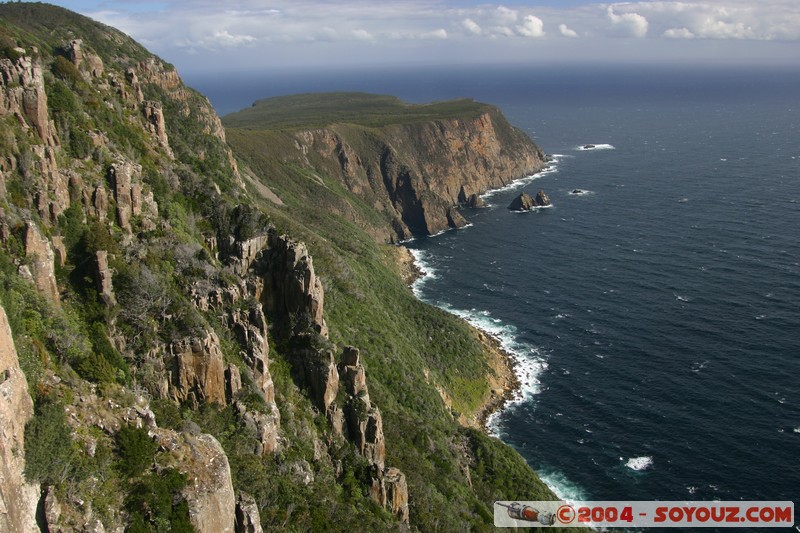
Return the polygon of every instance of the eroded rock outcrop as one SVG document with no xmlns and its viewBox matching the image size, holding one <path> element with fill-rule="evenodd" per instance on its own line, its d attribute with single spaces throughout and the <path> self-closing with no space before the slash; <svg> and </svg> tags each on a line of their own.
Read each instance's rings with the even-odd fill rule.
<svg viewBox="0 0 800 533">
<path fill-rule="evenodd" d="M 98 293 L 106 306 L 110 308 L 116 305 L 116 298 L 113 291 L 112 274 L 108 261 L 108 252 L 104 250 L 98 250 L 95 255 L 96 263 L 96 285 Z"/>
<path fill-rule="evenodd" d="M 187 484 L 182 493 L 188 504 L 191 524 L 198 533 L 233 533 L 236 513 L 236 501 L 232 483 L 229 463 L 222 447 L 213 436 L 206 434 L 179 433 L 171 430 L 158 429 L 153 432 L 161 450 L 167 452 L 159 460 L 159 466 L 174 468 L 187 475 Z"/>
<path fill-rule="evenodd" d="M 25 228 L 25 252 L 29 262 L 29 269 L 35 286 L 40 293 L 56 304 L 60 302 L 59 294 L 55 276 L 55 254 L 49 242 L 33 222 L 27 222 Z M 27 264 L 22 268 L 28 268 Z"/>
<path fill-rule="evenodd" d="M 344 125 L 333 125 L 323 128 L 295 133 L 295 139 L 302 154 L 316 153 L 335 166 L 344 185 L 395 218 L 394 224 L 399 238 L 433 234 L 451 227 L 461 227 L 467 222 L 451 208 L 457 204 L 466 202 L 469 197 L 507 184 L 514 180 L 531 174 L 544 167 L 546 156 L 524 133 L 512 127 L 497 109 L 487 107 L 474 118 L 450 118 L 390 125 L 365 131 Z M 305 161 L 313 165 L 308 155 L 304 155 Z M 353 146 L 370 147 L 356 150 Z"/>
<path fill-rule="evenodd" d="M 258 507 L 253 497 L 246 493 L 242 492 L 237 499 L 236 508 L 235 533 L 264 533 L 260 523 L 260 516 Z"/>
<path fill-rule="evenodd" d="M 371 403 L 367 386 L 365 371 L 360 362 L 360 353 L 358 349 L 353 347 L 345 347 L 339 370 L 341 381 L 344 385 L 347 396 L 345 407 L 345 416 L 347 421 L 348 435 L 359 451 L 370 463 L 375 465 L 382 470 L 385 465 L 385 441 L 382 417 L 379 409 Z"/>
<path fill-rule="evenodd" d="M 295 241 L 286 236 L 278 236 L 273 230 L 269 237 L 269 247 L 266 253 L 266 260 L 262 271 L 265 283 L 263 298 L 267 311 L 284 320 L 282 326 L 289 334 L 291 329 L 300 331 L 310 326 L 326 339 L 329 333 L 323 316 L 324 292 L 321 281 L 316 275 L 311 257 L 304 243 Z"/>
<path fill-rule="evenodd" d="M 34 48 L 29 51 L 21 49 L 21 56 L 15 60 L 4 58 L 0 60 L 0 116 L 11 114 L 15 116 L 22 127 L 32 127 L 45 146 L 53 147 L 59 145 L 54 126 L 48 115 L 47 94 L 45 88 L 43 67 L 38 57 L 38 51 Z"/>
<path fill-rule="evenodd" d="M 155 138 L 160 146 L 169 157 L 175 157 L 170 147 L 167 133 L 166 124 L 161 103 L 156 101 L 144 101 L 142 104 L 142 109 L 148 130 Z"/>
<path fill-rule="evenodd" d="M 33 402 L 29 393 L 26 379 L 21 369 L 5 310 L 0 305 L 0 418 L 2 425 L 0 432 L 0 531 L 37 531 L 36 512 L 40 489 L 38 485 L 27 483 L 24 476 L 25 463 L 24 452 L 24 439 L 25 425 L 33 415 Z"/>
<path fill-rule="evenodd" d="M 226 398 L 225 372 L 222 353 L 219 338 L 214 330 L 206 331 L 205 336 L 186 339 L 170 344 L 168 356 L 171 362 L 170 396 L 177 401 L 186 401 L 196 406 L 200 403 L 215 403 L 224 405 Z"/>
<path fill-rule="evenodd" d="M 92 52 L 85 49 L 81 39 L 74 39 L 68 43 L 66 48 L 68 57 L 79 70 L 85 70 L 92 78 L 98 78 L 102 76 L 104 72 L 104 66 L 101 58 Z"/>
<path fill-rule="evenodd" d="M 511 202 L 507 209 L 517 211 L 527 211 L 539 207 L 545 207 L 551 205 L 551 202 L 549 198 L 543 190 L 539 190 L 535 197 L 531 197 L 528 193 L 523 192 Z"/>
<path fill-rule="evenodd" d="M 398 468 L 389 467 L 383 470 L 376 469 L 373 476 L 373 480 L 370 493 L 372 497 L 376 502 L 385 507 L 397 517 L 401 521 L 407 523 L 409 519 L 408 494 L 408 488 L 405 476 Z"/>
<path fill-rule="evenodd" d="M 256 437 L 258 444 L 256 448 L 253 452 L 257 455 L 263 455 L 275 453 L 278 449 L 279 444 L 280 416 L 277 407 L 274 402 L 269 402 L 266 407 L 270 412 L 265 412 L 249 409 L 241 402 L 236 402 L 234 405 L 236 416 L 252 435 Z"/>
<path fill-rule="evenodd" d="M 157 216 L 158 206 L 153 197 L 152 192 L 143 193 L 141 173 L 142 169 L 141 165 L 132 163 L 126 160 L 122 159 L 112 164 L 109 169 L 109 180 L 116 204 L 117 220 L 119 226 L 127 231 L 132 231 L 131 221 L 133 217 L 142 217 L 143 229 L 153 229 L 154 225 L 152 221 Z M 98 216 L 103 212 L 103 207 L 107 207 L 107 201 L 103 187 L 98 187 L 95 191 L 94 205 Z"/>
</svg>

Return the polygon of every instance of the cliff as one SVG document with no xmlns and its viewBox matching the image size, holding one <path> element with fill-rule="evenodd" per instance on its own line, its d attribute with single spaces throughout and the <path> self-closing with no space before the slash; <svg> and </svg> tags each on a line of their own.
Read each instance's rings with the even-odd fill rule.
<svg viewBox="0 0 800 533">
<path fill-rule="evenodd" d="M 544 153 L 526 135 L 509 124 L 497 108 L 467 100 L 424 105 L 411 105 L 389 97 L 352 93 L 338 93 L 329 95 L 305 95 L 261 100 L 252 107 L 225 117 L 225 124 L 231 131 L 233 144 L 243 157 L 257 158 L 252 141 L 253 131 L 279 131 L 293 141 L 294 151 L 282 150 L 278 156 L 284 160 L 288 157 L 310 169 L 338 178 L 339 182 L 383 215 L 398 239 L 437 233 L 445 229 L 464 226 L 466 222 L 456 208 L 490 189 L 503 186 L 514 180 L 534 173 L 544 166 Z M 362 116 L 355 112 L 358 107 L 365 110 Z"/>
<path fill-rule="evenodd" d="M 184 85 L 175 69 L 118 31 L 68 11 L 44 4 L 0 3 L 0 384 L 2 403 L 0 530 L 66 531 L 446 530 L 489 529 L 494 499 L 544 499 L 552 496 L 518 454 L 480 432 L 458 426 L 460 411 L 471 411 L 488 396 L 486 353 L 466 324 L 415 299 L 393 263 L 394 249 L 377 242 L 460 224 L 455 206 L 462 198 L 539 167 L 542 154 L 489 106 L 467 101 L 410 108 L 389 97 L 377 106 L 360 97 L 339 108 L 352 118 L 276 130 L 225 130 L 205 97 Z M 288 107 L 287 123 L 303 119 L 308 113 Z M 254 145 L 268 158 L 250 157 Z"/>
<path fill-rule="evenodd" d="M 0 387 L 0 418 L 3 422 L 3 430 L 0 434 L 0 457 L 3 461 L 0 465 L 0 531 L 30 531 L 36 527 L 35 515 L 39 499 L 39 484 L 28 483 L 24 477 L 25 465 L 24 455 L 20 453 L 24 448 L 24 429 L 33 414 L 33 404 L 24 375 L 21 369 L 5 310 L 0 305 Z"/>
</svg>

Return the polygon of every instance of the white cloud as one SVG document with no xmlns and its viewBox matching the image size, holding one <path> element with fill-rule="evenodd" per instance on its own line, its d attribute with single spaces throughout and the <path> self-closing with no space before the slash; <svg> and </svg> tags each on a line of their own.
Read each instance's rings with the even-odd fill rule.
<svg viewBox="0 0 800 533">
<path fill-rule="evenodd" d="M 526 37 L 530 37 L 534 38 L 543 37 L 545 34 L 543 30 L 543 21 L 539 18 L 533 15 L 528 15 L 524 17 L 522 25 L 517 26 L 516 29 L 519 34 Z"/>
<path fill-rule="evenodd" d="M 470 32 L 476 35 L 482 35 L 482 30 L 481 26 L 471 19 L 467 18 L 462 21 L 462 26 Z"/>
<path fill-rule="evenodd" d="M 504 26 L 515 23 L 518 19 L 518 12 L 515 10 L 504 7 L 506 6 L 499 5 L 494 11 L 492 19 L 494 23 L 500 26 Z"/>
<path fill-rule="evenodd" d="M 513 30 L 511 28 L 504 26 L 495 26 L 491 28 L 492 33 L 499 36 L 512 37 L 515 35 Z"/>
<path fill-rule="evenodd" d="M 565 24 L 560 24 L 558 27 L 561 35 L 567 37 L 574 38 L 578 36 L 577 32 L 571 29 Z"/>
<path fill-rule="evenodd" d="M 374 41 L 375 39 L 371 33 L 366 30 L 362 29 L 354 29 L 356 30 L 351 30 L 350 34 L 354 39 L 362 41 Z"/>
<path fill-rule="evenodd" d="M 448 34 L 446 30 L 440 27 L 439 29 L 429 32 L 421 34 L 420 37 L 424 39 L 448 39 Z"/>
<path fill-rule="evenodd" d="M 736 60 L 736 52 L 748 47 L 750 41 L 780 41 L 773 47 L 788 58 L 800 40 L 800 0 L 652 0 L 563 2 L 538 2 L 551 5 L 533 9 L 516 0 L 511 8 L 493 0 L 400 0 L 396 2 L 375 2 L 367 0 L 227 0 L 167 0 L 157 3 L 135 3 L 124 0 L 88 0 L 100 7 L 83 13 L 118 28 L 176 64 L 189 53 L 204 59 L 205 64 L 193 59 L 198 68 L 209 68 L 212 62 L 233 69 L 231 50 L 237 51 L 236 62 L 293 65 L 297 56 L 321 63 L 328 60 L 356 63 L 369 56 L 374 63 L 393 55 L 401 61 L 441 61 L 483 59 L 522 57 L 521 40 L 535 37 L 550 58 L 598 56 L 611 57 L 604 50 L 613 50 L 613 57 L 647 59 L 652 50 L 660 57 L 676 57 L 701 48 Z M 629 46 L 626 39 L 641 39 L 635 46 Z"/>
<path fill-rule="evenodd" d="M 616 26 L 623 28 L 628 32 L 630 36 L 641 38 L 646 36 L 649 25 L 648 19 L 636 12 L 628 12 L 621 14 L 616 14 L 613 5 L 607 7 L 607 15 L 610 21 Z"/>
<path fill-rule="evenodd" d="M 696 37 L 694 33 L 687 28 L 671 28 L 667 30 L 663 33 L 664 37 L 672 39 L 692 39 Z"/>
<path fill-rule="evenodd" d="M 228 30 L 214 31 L 213 37 L 213 41 L 217 42 L 220 46 L 227 47 L 236 47 L 242 45 L 246 45 L 254 43 L 257 39 L 250 35 L 232 35 Z"/>
</svg>

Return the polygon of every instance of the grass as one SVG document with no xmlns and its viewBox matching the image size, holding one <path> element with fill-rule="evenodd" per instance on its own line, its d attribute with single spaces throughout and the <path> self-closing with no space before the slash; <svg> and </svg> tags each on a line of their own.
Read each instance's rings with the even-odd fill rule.
<svg viewBox="0 0 800 533">
<path fill-rule="evenodd" d="M 288 129 L 324 127 L 333 124 L 352 124 L 370 127 L 380 127 L 393 124 L 405 124 L 453 118 L 473 118 L 485 111 L 489 106 L 478 103 L 470 99 L 462 99 L 426 104 L 408 104 L 393 96 L 349 92 L 318 93 L 276 97 L 257 101 L 252 107 L 226 116 L 223 121 L 226 127 L 250 129 Z"/>
</svg>

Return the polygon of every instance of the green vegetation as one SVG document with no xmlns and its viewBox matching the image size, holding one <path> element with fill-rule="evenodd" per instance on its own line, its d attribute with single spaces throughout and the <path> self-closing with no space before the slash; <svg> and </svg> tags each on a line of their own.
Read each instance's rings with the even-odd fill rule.
<svg viewBox="0 0 800 533">
<path fill-rule="evenodd" d="M 492 531 L 491 502 L 495 499 L 544 499 L 552 496 L 517 453 L 484 433 L 459 426 L 458 415 L 474 413 L 488 395 L 486 355 L 473 330 L 457 318 L 417 300 L 400 277 L 395 248 L 378 243 L 392 233 L 392 219 L 365 196 L 354 195 L 340 180 L 330 160 L 297 151 L 291 129 L 332 124 L 351 135 L 356 153 L 381 149 L 380 127 L 444 119 L 470 119 L 493 108 L 467 100 L 412 106 L 392 97 L 359 94 L 305 95 L 267 100 L 228 118 L 228 137 L 246 171 L 244 190 L 230 163 L 228 149 L 215 133 L 216 120 L 199 93 L 141 77 L 144 98 L 161 102 L 173 157 L 160 147 L 144 121 L 141 105 L 131 94 L 126 71 L 152 56 L 120 32 L 47 4 L 0 4 L 0 57 L 15 60 L 35 46 L 44 72 L 50 119 L 55 124 L 60 145 L 52 148 L 60 174 L 48 175 L 40 161 L 42 139 L 13 116 L 0 119 L 0 153 L 7 194 L 1 199 L 0 301 L 8 315 L 20 361 L 35 400 L 35 414 L 25 428 L 26 477 L 55 488 L 70 529 L 85 529 L 75 501 L 88 501 L 107 529 L 138 531 L 191 531 L 185 466 L 128 418 L 149 403 L 163 432 L 212 434 L 228 456 L 234 490 L 254 496 L 265 530 L 328 531 L 382 531 L 400 528 L 397 520 L 370 497 L 375 470 L 348 440 L 337 437 L 297 373 L 295 346 L 281 338 L 269 338 L 270 366 L 280 418 L 278 452 L 261 455 L 259 429 L 241 414 L 272 414 L 242 351 L 246 348 L 228 313 L 260 305 L 252 282 L 224 267 L 229 237 L 244 240 L 264 234 L 269 224 L 307 244 L 325 289 L 325 314 L 332 343 L 360 347 L 371 399 L 382 411 L 388 464 L 404 472 L 409 486 L 411 527 L 423 531 Z M 224 364 L 238 367 L 243 382 L 234 403 L 226 406 L 169 400 L 174 378 L 173 344 L 204 338 L 213 330 L 218 334 Z M 41 296 L 25 275 L 35 261 L 25 251 L 25 224 L 35 223 L 53 243 L 60 237 L 66 251 L 65 263 L 56 265 L 59 303 Z M 135 179 L 142 198 L 152 193 L 159 214 L 133 216 L 130 231 L 118 224 L 118 200 L 109 178 L 109 167 L 122 158 L 142 167 Z M 68 59 L 65 46 L 76 37 L 104 62 L 105 73 L 99 81 Z M 101 297 L 96 252 L 107 251 L 115 298 Z M 195 298 L 203 289 L 227 296 L 241 290 L 238 302 L 201 310 Z M 284 206 L 265 201 L 261 195 L 266 185 L 282 199 Z M 452 410 L 444 406 L 438 386 L 452 398 Z M 57 192 L 63 193 L 60 207 L 47 204 Z M 306 340 L 317 348 L 331 345 L 316 338 Z M 282 318 L 267 317 L 273 327 Z M 339 407 L 348 401 L 340 391 Z"/>
<path fill-rule="evenodd" d="M 142 475 L 152 465 L 154 456 L 158 447 L 154 440 L 148 436 L 147 430 L 130 426 L 123 426 L 115 436 L 118 452 L 120 457 L 119 468 L 124 475 L 130 478 L 136 477 Z"/>
<path fill-rule="evenodd" d="M 554 497 L 515 451 L 479 432 L 458 427 L 458 414 L 471 415 L 488 395 L 487 358 L 472 329 L 456 317 L 417 300 L 399 276 L 394 247 L 378 244 L 374 235 L 387 231 L 387 216 L 344 187 L 326 161 L 309 152 L 310 168 L 289 154 L 298 154 L 291 134 L 277 129 L 288 127 L 313 127 L 326 122 L 350 121 L 348 139 L 359 139 L 362 145 L 353 149 L 358 154 L 380 147 L 379 132 L 368 126 L 426 119 L 423 114 L 443 107 L 442 115 L 477 112 L 481 105 L 463 101 L 421 107 L 418 115 L 403 115 L 402 103 L 390 97 L 339 95 L 351 104 L 338 114 L 328 95 L 292 97 L 261 102 L 253 108 L 225 118 L 229 141 L 237 154 L 286 205 L 261 204 L 279 230 L 307 243 L 325 287 L 325 311 L 333 342 L 340 346 L 350 344 L 360 348 L 372 399 L 382 410 L 387 446 L 387 464 L 400 468 L 408 477 L 411 523 L 422 530 L 490 530 L 493 500 L 515 498 L 546 499 Z M 293 102 L 300 108 L 312 101 L 331 106 L 329 110 L 312 106 L 282 116 L 282 108 L 291 108 Z M 442 386 L 453 400 L 453 412 L 448 411 L 432 383 Z M 275 115 L 261 115 L 260 105 Z M 360 105 L 367 102 L 367 110 L 359 115 Z"/>
<path fill-rule="evenodd" d="M 26 462 L 25 475 L 28 480 L 51 485 L 60 484 L 69 476 L 75 453 L 73 449 L 70 429 L 67 423 L 63 404 L 53 398 L 43 398 L 36 404 L 35 415 L 25 427 L 25 454 Z"/>
<path fill-rule="evenodd" d="M 391 124 L 404 124 L 452 118 L 468 119 L 478 116 L 489 107 L 469 99 L 454 100 L 429 104 L 408 104 L 393 96 L 389 96 L 347 92 L 348 93 L 319 93 L 276 97 L 257 101 L 252 107 L 225 116 L 225 125 L 237 128 L 274 130 L 322 127 L 334 124 L 347 123 L 370 127 L 379 127 Z"/>
<path fill-rule="evenodd" d="M 190 533 L 194 531 L 189 520 L 189 509 L 186 500 L 175 501 L 175 494 L 179 493 L 186 484 L 186 476 L 173 469 L 167 469 L 160 473 L 150 473 L 142 477 L 133 486 L 125 501 L 125 507 L 131 514 L 129 526 L 126 530 L 132 533 Z"/>
</svg>

